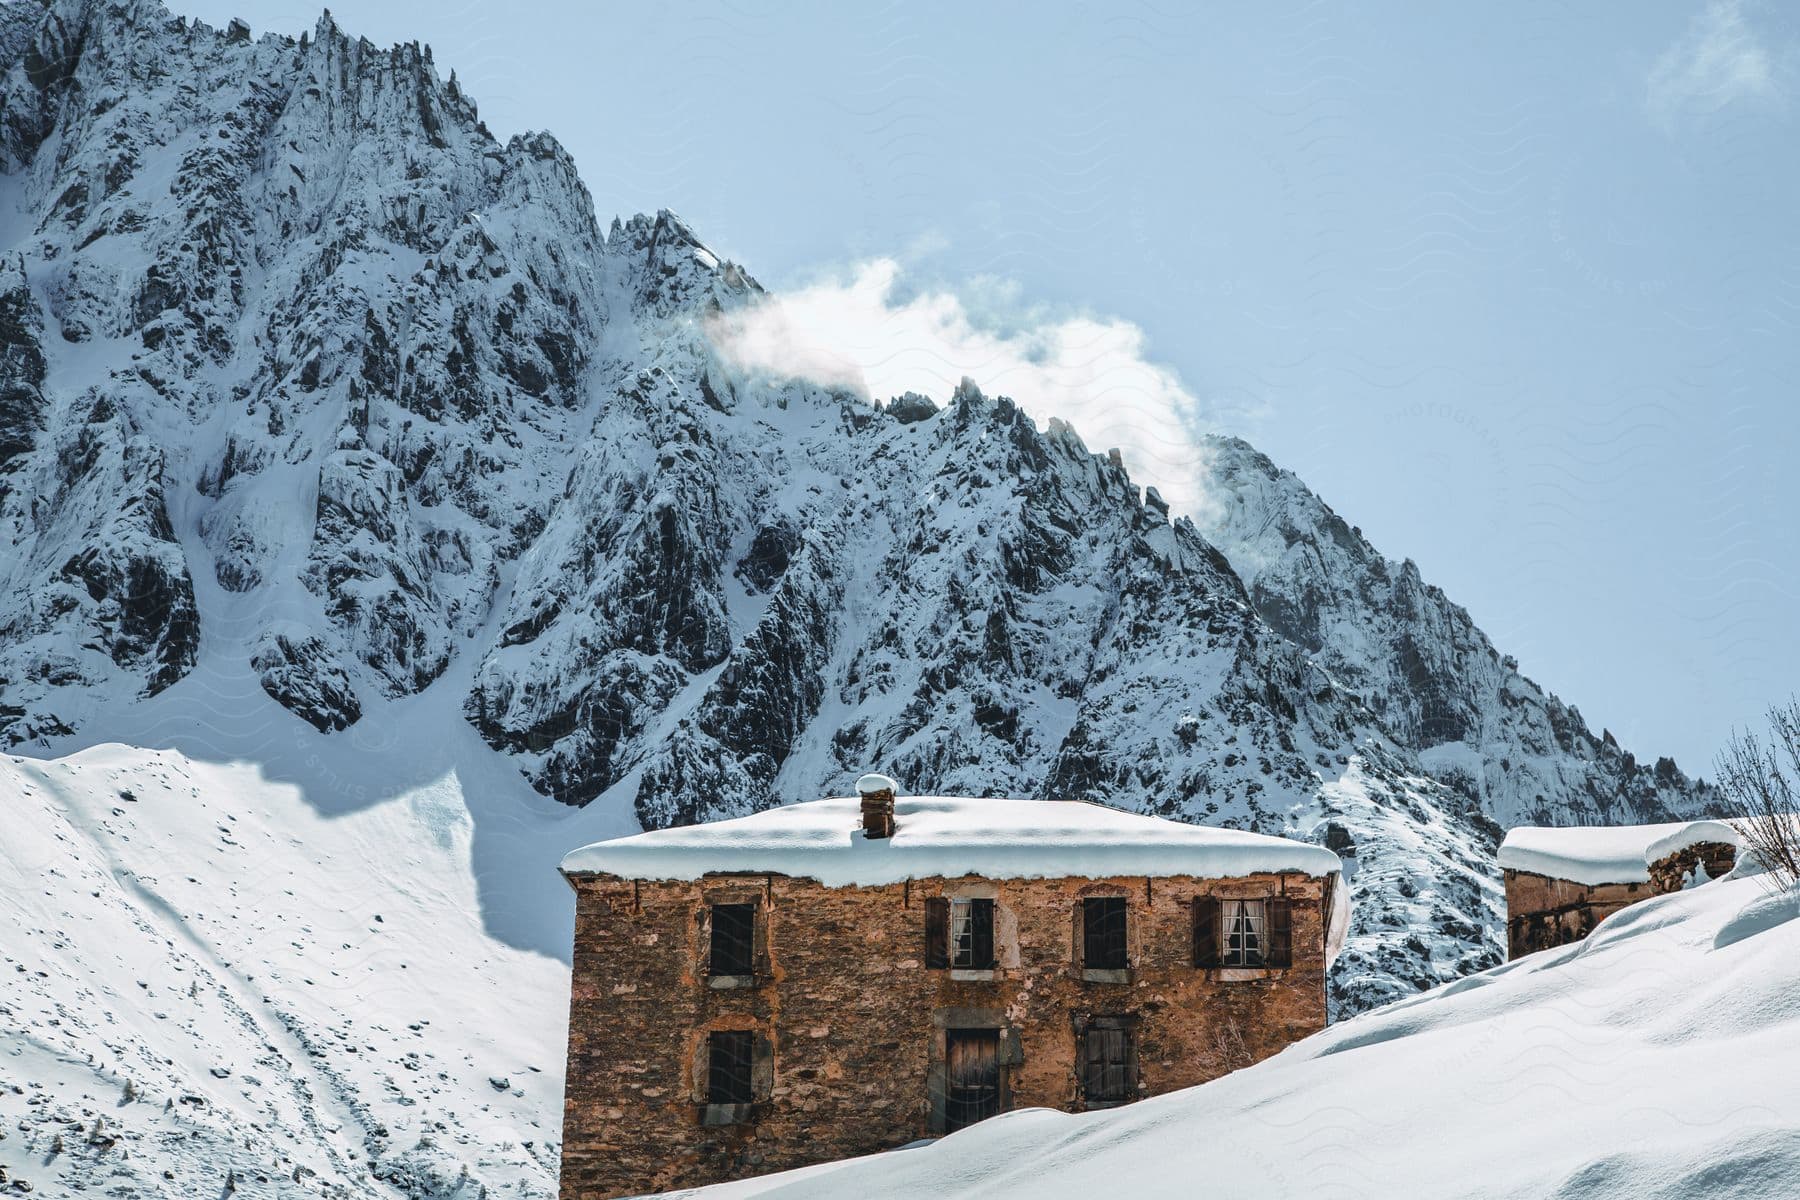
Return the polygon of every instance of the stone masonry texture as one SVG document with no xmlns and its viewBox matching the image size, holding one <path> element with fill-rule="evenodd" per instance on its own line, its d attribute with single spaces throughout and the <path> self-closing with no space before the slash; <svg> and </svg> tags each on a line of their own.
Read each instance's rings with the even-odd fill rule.
<svg viewBox="0 0 1800 1200">
<path fill-rule="evenodd" d="M 1697 865 L 1704 864 L 1709 878 L 1719 878 L 1735 865 L 1736 847 L 1726 843 L 1708 842 L 1688 847 L 1649 864 L 1650 881 L 1591 885 L 1508 868 L 1504 882 L 1508 913 L 1509 959 L 1584 939 L 1606 917 L 1627 906 L 1685 886 Z"/>
<path fill-rule="evenodd" d="M 1146 878 L 1023 880 L 934 879 L 871 887 L 830 887 L 786 876 L 711 876 L 696 882 L 639 882 L 598 874 L 572 875 L 577 901 L 561 1192 L 563 1200 L 594 1200 L 705 1184 L 887 1149 L 942 1132 L 946 1029 L 998 1029 L 1004 1107 L 1081 1108 L 1076 1034 L 1091 1017 L 1135 1018 L 1139 1097 L 1196 1085 L 1267 1056 L 1325 1026 L 1325 880 L 1293 873 L 1232 879 Z M 1235 970 L 1192 966 L 1194 898 L 1261 898 L 1286 894 L 1292 905 L 1292 965 L 1284 969 Z M 926 968 L 925 900 L 937 896 L 993 899 L 996 968 L 990 973 Z M 721 1112 L 706 1106 L 706 1043 L 712 1030 L 751 1030 L 757 1047 L 755 1101 L 743 1111 Z M 1080 900 L 1093 895 L 1127 898 L 1130 970 L 1090 982 L 1080 961 Z M 750 902 L 757 906 L 757 973 L 748 979 L 708 979 L 709 905 Z"/>
<path fill-rule="evenodd" d="M 1584 939 L 1605 917 L 1654 894 L 1650 884 L 1637 882 L 1589 885 L 1508 868 L 1504 880 L 1508 914 L 1508 943 L 1509 959 Z"/>
</svg>

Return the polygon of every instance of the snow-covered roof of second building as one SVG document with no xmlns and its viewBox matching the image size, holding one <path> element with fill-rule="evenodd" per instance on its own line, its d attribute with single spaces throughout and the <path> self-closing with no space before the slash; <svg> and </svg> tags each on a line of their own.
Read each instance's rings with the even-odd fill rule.
<svg viewBox="0 0 1800 1200">
<path fill-rule="evenodd" d="M 1649 863 L 1685 847 L 1704 842 L 1738 843 L 1738 836 L 1729 824 L 1711 819 L 1640 825 L 1565 827 L 1520 826 L 1508 831 L 1497 855 L 1499 866 L 1589 885 L 1649 881 Z"/>
<path fill-rule="evenodd" d="M 862 834 L 859 799 L 837 798 L 785 805 L 748 816 L 692 826 L 653 831 L 595 843 L 570 852 L 560 864 L 567 873 L 603 873 L 644 880 L 691 880 L 716 872 L 770 873 L 815 879 L 829 886 L 878 885 L 931 877 L 1032 878 L 1142 876 L 1236 877 L 1262 872 L 1299 872 L 1317 876 L 1339 873 L 1342 863 L 1330 850 L 1293 840 L 1221 828 L 1197 826 L 1080 802 L 988 798 L 904 797 L 895 800 L 896 828 L 892 838 L 870 839 Z"/>
</svg>

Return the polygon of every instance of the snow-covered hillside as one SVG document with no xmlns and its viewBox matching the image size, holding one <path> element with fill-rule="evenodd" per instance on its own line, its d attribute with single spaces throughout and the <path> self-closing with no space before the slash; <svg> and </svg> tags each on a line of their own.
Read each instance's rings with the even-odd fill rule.
<svg viewBox="0 0 1800 1200">
<path fill-rule="evenodd" d="M 307 762 L 307 749 L 260 764 L 195 760 L 179 753 L 103 745 L 53 762 L 0 758 L 7 830 L 0 849 L 0 1165 L 43 1195 L 219 1196 L 234 1177 L 243 1196 L 552 1196 L 558 1167 L 567 969 L 548 954 L 509 947 L 489 930 L 537 922 L 541 941 L 567 941 L 564 886 L 535 862 L 604 827 L 510 793 L 495 772 L 400 780 L 381 770 L 379 752 L 362 755 L 361 802 Z"/>
<path fill-rule="evenodd" d="M 1761 878 L 1730 878 L 1641 903 L 1608 919 L 1584 942 L 1534 955 L 1333 1027 L 1226 1079 L 1115 1110 L 1077 1116 L 1035 1109 L 1004 1115 L 927 1146 L 687 1193 L 705 1200 L 806 1200 L 852 1196 L 881 1200 L 951 1195 L 983 1200 L 1055 1200 L 1090 1196 L 1282 1198 L 1602 1198 L 1753 1200 L 1793 1195 L 1800 1176 L 1800 1082 L 1792 1049 L 1800 1035 L 1800 895 L 1773 893 Z"/>
</svg>

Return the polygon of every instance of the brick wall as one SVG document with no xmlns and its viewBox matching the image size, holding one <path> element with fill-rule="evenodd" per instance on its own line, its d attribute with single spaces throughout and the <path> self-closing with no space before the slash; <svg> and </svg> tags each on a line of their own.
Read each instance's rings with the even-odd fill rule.
<svg viewBox="0 0 1800 1200">
<path fill-rule="evenodd" d="M 946 1028 L 998 1028 L 1007 1107 L 1079 1108 L 1076 1029 L 1090 1016 L 1136 1017 L 1140 1096 L 1191 1086 L 1264 1057 L 1325 1025 L 1323 880 L 1300 875 L 1265 875 L 1230 881 L 1181 879 L 927 881 L 866 888 L 833 888 L 785 877 L 711 877 L 698 883 L 637 883 L 601 875 L 576 875 L 577 913 L 562 1174 L 563 1200 L 590 1200 L 708 1183 L 890 1148 L 940 1131 Z M 1198 895 L 1254 899 L 1284 893 L 1293 900 L 1293 964 L 1283 971 L 1203 969 L 1192 967 L 1192 900 Z M 996 968 L 989 979 L 924 967 L 925 899 L 938 895 L 994 898 Z M 751 1029 L 758 1035 L 758 1095 L 749 1124 L 707 1124 L 726 1116 L 705 1107 L 704 1045 L 712 1029 Z M 1128 897 L 1130 968 L 1125 982 L 1087 982 L 1079 960 L 1078 902 L 1090 894 Z M 751 986 L 716 987 L 706 975 L 708 903 L 759 904 L 758 976 Z"/>
</svg>

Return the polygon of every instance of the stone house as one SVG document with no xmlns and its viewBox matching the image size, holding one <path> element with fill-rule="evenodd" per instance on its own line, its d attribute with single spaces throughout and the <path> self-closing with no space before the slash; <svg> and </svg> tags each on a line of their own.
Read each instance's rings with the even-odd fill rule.
<svg viewBox="0 0 1800 1200">
<path fill-rule="evenodd" d="M 860 797 L 788 805 L 743 818 L 604 841 L 570 853 L 561 866 L 577 897 L 561 1188 L 564 1200 L 589 1200 L 705 1184 L 892 1148 L 1019 1108 L 1097 1109 L 1204 1082 L 1267 1056 L 1326 1025 L 1325 973 L 1347 926 L 1347 898 L 1335 854 L 1297 841 L 1171 822 L 1081 802 L 895 797 L 891 780 L 859 780 Z"/>
<path fill-rule="evenodd" d="M 1630 826 L 1561 827 L 1518 827 L 1506 833 L 1497 858 L 1503 870 L 1508 916 L 1509 959 L 1583 939 L 1605 918 L 1626 906 L 1727 873 L 1735 866 L 1739 837 L 1729 823 L 1701 820 Z"/>
</svg>

